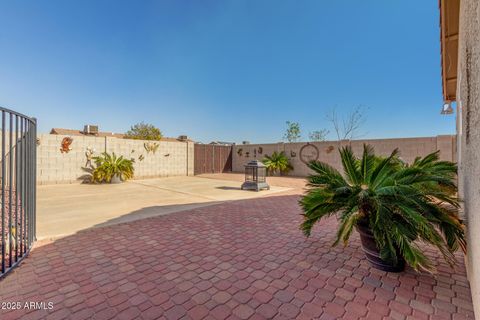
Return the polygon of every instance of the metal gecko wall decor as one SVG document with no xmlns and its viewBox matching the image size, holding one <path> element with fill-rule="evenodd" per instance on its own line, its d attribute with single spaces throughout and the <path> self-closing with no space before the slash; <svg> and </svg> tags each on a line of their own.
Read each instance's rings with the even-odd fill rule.
<svg viewBox="0 0 480 320">
<path fill-rule="evenodd" d="M 60 151 L 62 152 L 60 153 L 67 153 L 73 149 L 70 147 L 73 141 L 74 140 L 70 137 L 66 137 L 62 139 Z"/>
</svg>

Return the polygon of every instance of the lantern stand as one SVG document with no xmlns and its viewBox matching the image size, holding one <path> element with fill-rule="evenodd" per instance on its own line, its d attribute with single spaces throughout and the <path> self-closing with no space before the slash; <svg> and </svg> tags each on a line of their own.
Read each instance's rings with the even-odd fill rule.
<svg viewBox="0 0 480 320">
<path fill-rule="evenodd" d="M 269 186 L 266 181 L 266 175 L 267 169 L 265 165 L 261 162 L 257 160 L 252 160 L 245 165 L 245 181 L 240 188 L 243 190 L 252 190 L 259 191 L 263 189 L 271 190 Z"/>
</svg>

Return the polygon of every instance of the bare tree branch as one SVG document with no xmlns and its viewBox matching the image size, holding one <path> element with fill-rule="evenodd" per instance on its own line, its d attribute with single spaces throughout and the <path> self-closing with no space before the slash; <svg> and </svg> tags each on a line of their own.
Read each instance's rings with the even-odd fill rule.
<svg viewBox="0 0 480 320">
<path fill-rule="evenodd" d="M 320 129 L 322 130 L 316 130 L 309 133 L 309 137 L 310 141 L 325 141 L 328 134 L 329 134 L 329 130 L 325 129 Z"/>
<path fill-rule="evenodd" d="M 335 132 L 337 136 L 338 140 L 351 140 L 356 139 L 364 135 L 359 132 L 361 128 L 364 124 L 366 120 L 364 114 L 364 107 L 359 105 L 352 112 L 346 116 L 339 118 L 337 114 L 336 107 L 326 116 L 327 120 L 332 124 Z"/>
</svg>

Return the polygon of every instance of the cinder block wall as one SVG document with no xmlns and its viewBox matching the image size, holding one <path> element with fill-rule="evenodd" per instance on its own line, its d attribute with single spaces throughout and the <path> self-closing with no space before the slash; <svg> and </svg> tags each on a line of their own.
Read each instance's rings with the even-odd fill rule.
<svg viewBox="0 0 480 320">
<path fill-rule="evenodd" d="M 145 141 L 139 140 L 120 139 L 112 137 L 101 137 L 73 136 L 72 150 L 67 153 L 60 153 L 61 142 L 65 136 L 61 135 L 39 134 L 40 143 L 37 148 L 37 183 L 45 184 L 78 183 L 85 173 L 82 169 L 86 164 L 86 150 L 91 147 L 97 156 L 105 151 L 135 159 L 135 179 L 171 176 L 194 175 L 194 142 L 160 141 L 157 153 L 147 152 L 144 146 Z M 301 161 L 302 147 L 306 156 L 318 149 L 318 159 L 328 163 L 337 168 L 341 168 L 341 164 L 337 149 L 343 145 L 350 144 L 355 152 L 361 154 L 364 142 L 373 145 L 378 154 L 387 155 L 396 147 L 400 149 L 402 158 L 410 163 L 417 156 L 421 156 L 437 150 L 441 150 L 441 157 L 446 160 L 456 161 L 456 141 L 455 136 L 439 136 L 435 137 L 390 139 L 314 142 L 238 145 L 234 146 L 232 159 L 234 172 L 243 172 L 245 163 L 253 159 L 262 160 L 265 155 L 270 155 L 275 151 L 285 151 L 295 169 L 288 175 L 295 176 L 306 176 L 310 173 L 308 167 Z M 242 156 L 238 153 L 242 148 Z M 143 154 L 143 160 L 138 159 Z M 260 154 L 260 146 L 263 150 Z"/>
<path fill-rule="evenodd" d="M 94 155 L 99 155 L 103 152 L 114 152 L 127 158 L 135 159 L 135 179 L 157 177 L 193 175 L 193 160 L 194 146 L 193 142 L 169 141 L 159 141 L 159 146 L 156 152 L 147 152 L 144 146 L 145 141 L 141 140 L 120 139 L 111 137 L 70 136 L 73 140 L 71 146 L 72 150 L 67 153 L 61 153 L 61 142 L 66 136 L 60 135 L 42 134 L 38 136 L 40 143 L 37 148 L 37 183 L 45 184 L 78 183 L 85 172 L 81 169 L 87 165 L 86 152 L 88 147 L 95 151 Z M 139 160 L 142 154 L 144 160 Z"/>
<path fill-rule="evenodd" d="M 301 159 L 302 152 L 308 160 L 308 156 L 316 155 L 316 150 L 318 150 L 318 160 L 325 162 L 340 170 L 341 168 L 341 162 L 338 151 L 341 146 L 350 145 L 356 154 L 360 155 L 363 150 L 363 144 L 371 144 L 375 149 L 376 153 L 380 155 L 389 155 L 395 148 L 399 148 L 402 159 L 408 162 L 412 162 L 417 156 L 423 156 L 440 149 L 440 155 L 443 160 L 456 161 L 456 138 L 452 135 L 444 135 L 446 136 L 412 138 L 384 139 L 331 141 L 319 142 L 309 142 L 266 144 L 235 145 L 233 151 L 232 159 L 234 172 L 243 172 L 245 164 L 249 161 L 257 159 L 262 160 L 266 155 L 270 155 L 275 151 L 279 152 L 284 151 L 289 158 L 294 168 L 289 174 L 291 176 L 307 176 L 310 172 L 309 168 Z"/>
</svg>

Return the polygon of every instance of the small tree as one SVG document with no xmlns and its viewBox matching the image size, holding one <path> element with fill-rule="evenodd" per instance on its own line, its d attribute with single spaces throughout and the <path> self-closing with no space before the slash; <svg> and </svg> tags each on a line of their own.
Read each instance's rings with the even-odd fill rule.
<svg viewBox="0 0 480 320">
<path fill-rule="evenodd" d="M 300 126 L 298 122 L 294 122 L 286 121 L 287 128 L 285 133 L 283 139 L 289 142 L 297 142 L 301 137 L 301 133 Z"/>
<path fill-rule="evenodd" d="M 161 140 L 162 136 L 161 130 L 151 124 L 147 124 L 143 122 L 139 123 L 138 123 L 131 127 L 131 129 L 126 133 L 125 138 L 129 139 L 148 140 Z"/>
<path fill-rule="evenodd" d="M 329 134 L 329 130 L 323 129 L 319 130 L 316 130 L 309 133 L 309 137 L 310 141 L 324 141 L 326 140 L 326 136 Z"/>
<path fill-rule="evenodd" d="M 364 110 L 365 108 L 361 106 L 357 106 L 351 113 L 346 116 L 339 118 L 335 107 L 327 116 L 327 120 L 332 123 L 333 126 L 338 139 L 339 140 L 350 140 L 358 138 L 362 136 L 359 132 L 365 121 Z"/>
</svg>

